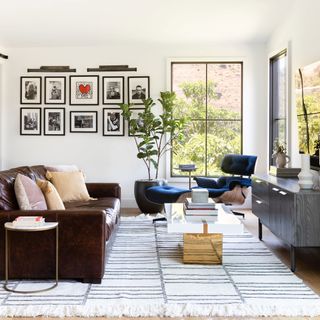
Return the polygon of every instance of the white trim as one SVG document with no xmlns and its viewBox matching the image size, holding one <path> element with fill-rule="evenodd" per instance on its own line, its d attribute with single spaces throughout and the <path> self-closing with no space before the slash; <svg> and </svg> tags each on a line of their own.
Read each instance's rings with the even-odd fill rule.
<svg viewBox="0 0 320 320">
<path fill-rule="evenodd" d="M 268 66 L 267 71 L 268 83 L 267 106 L 267 142 L 268 140 L 267 149 L 267 172 L 269 171 L 269 167 L 270 151 L 269 147 L 270 145 L 270 60 L 275 56 L 286 49 L 286 130 L 287 150 L 287 154 L 290 155 L 292 151 L 291 145 L 292 141 L 290 131 L 291 133 L 291 108 L 290 110 L 291 102 L 291 92 L 292 88 L 291 73 L 291 41 L 279 47 L 277 50 L 274 50 L 268 54 L 268 62 L 267 60 Z"/>
<path fill-rule="evenodd" d="M 166 71 L 166 89 L 171 92 L 171 62 L 193 62 L 195 63 L 200 62 L 242 62 L 242 114 L 244 114 L 245 98 L 244 92 L 245 92 L 244 76 L 245 65 L 248 59 L 244 56 L 219 56 L 215 57 L 171 57 L 167 58 Z M 183 183 L 188 185 L 189 177 L 171 177 L 171 171 L 170 173 L 171 163 L 171 152 L 167 152 L 165 156 L 165 178 L 168 182 L 172 183 Z M 244 120 L 242 117 L 242 126 Z M 243 127 L 242 129 L 242 137 L 243 135 Z"/>
</svg>

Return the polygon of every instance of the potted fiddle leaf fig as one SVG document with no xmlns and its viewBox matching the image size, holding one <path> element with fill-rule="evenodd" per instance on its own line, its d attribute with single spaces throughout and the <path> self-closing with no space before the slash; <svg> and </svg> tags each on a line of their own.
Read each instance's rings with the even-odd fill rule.
<svg viewBox="0 0 320 320">
<path fill-rule="evenodd" d="M 142 99 L 144 107 L 138 114 L 137 117 L 133 118 L 131 109 L 132 105 L 126 104 L 121 104 L 120 107 L 123 112 L 123 118 L 129 122 L 129 133 L 133 137 L 137 150 L 137 158 L 142 160 L 147 170 L 148 179 L 135 180 L 135 195 L 136 201 L 141 211 L 145 213 L 155 213 L 162 210 L 162 205 L 158 205 L 148 200 L 145 195 L 145 190 L 151 186 L 159 185 L 163 182 L 159 179 L 159 166 L 161 158 L 172 148 L 173 141 L 182 139 L 182 131 L 185 127 L 186 119 L 176 119 L 172 116 L 175 104 L 176 94 L 168 91 L 166 92 L 160 92 L 160 97 L 158 100 L 162 107 L 162 111 L 158 116 L 152 111 L 156 104 L 152 98 Z"/>
</svg>

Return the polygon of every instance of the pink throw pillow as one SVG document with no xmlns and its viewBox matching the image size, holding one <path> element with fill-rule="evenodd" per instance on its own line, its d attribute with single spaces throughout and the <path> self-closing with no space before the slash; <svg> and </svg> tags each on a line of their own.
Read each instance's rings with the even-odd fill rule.
<svg viewBox="0 0 320 320">
<path fill-rule="evenodd" d="M 21 174 L 17 174 L 14 185 L 15 192 L 18 203 L 21 210 L 47 210 L 46 200 L 41 190 L 37 184 L 33 180 L 26 176 Z"/>
</svg>

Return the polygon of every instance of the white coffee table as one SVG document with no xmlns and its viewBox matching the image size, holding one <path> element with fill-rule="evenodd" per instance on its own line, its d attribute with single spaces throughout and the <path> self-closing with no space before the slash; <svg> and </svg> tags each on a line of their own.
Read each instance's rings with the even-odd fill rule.
<svg viewBox="0 0 320 320">
<path fill-rule="evenodd" d="M 184 254 L 183 259 L 185 263 L 218 264 L 222 264 L 222 249 L 223 235 L 233 235 L 242 234 L 244 231 L 244 227 L 240 220 L 223 204 L 217 204 L 218 214 L 215 216 L 186 216 L 184 212 L 182 203 L 172 203 L 168 204 L 165 204 L 165 210 L 167 221 L 167 229 L 168 233 L 184 233 Z"/>
</svg>

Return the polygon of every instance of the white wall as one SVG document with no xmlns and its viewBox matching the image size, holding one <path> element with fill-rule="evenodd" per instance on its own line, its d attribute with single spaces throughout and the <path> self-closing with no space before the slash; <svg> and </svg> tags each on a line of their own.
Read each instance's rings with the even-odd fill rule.
<svg viewBox="0 0 320 320">
<path fill-rule="evenodd" d="M 68 65 L 77 68 L 77 74 L 86 74 L 86 68 L 97 66 L 101 64 L 127 64 L 138 67 L 138 72 L 125 75 L 149 75 L 151 82 L 151 96 L 156 98 L 161 90 L 166 90 L 166 58 L 171 57 L 234 57 L 243 57 L 244 64 L 244 153 L 255 154 L 259 156 L 257 171 L 264 171 L 267 163 L 267 158 L 265 142 L 267 138 L 267 125 L 265 121 L 267 110 L 266 76 L 267 67 L 264 63 L 266 55 L 265 45 L 217 45 L 175 46 L 169 45 L 153 46 L 146 44 L 115 44 L 108 47 L 54 48 L 16 48 L 8 50 L 10 58 L 7 63 L 5 75 L 5 88 L 6 94 L 4 108 L 4 123 L 2 128 L 4 140 L 3 151 L 3 168 L 7 168 L 21 165 L 42 164 L 76 164 L 86 172 L 88 181 L 115 181 L 121 183 L 123 191 L 123 206 L 130 206 L 134 205 L 133 196 L 133 184 L 135 179 L 146 178 L 146 173 L 142 162 L 137 160 L 135 156 L 135 148 L 131 137 L 102 137 L 102 106 L 65 106 L 67 118 L 66 136 L 62 137 L 34 136 L 19 136 L 20 76 L 27 75 L 26 69 L 30 67 L 38 67 L 42 65 Z M 69 134 L 69 110 L 98 110 L 98 134 Z M 161 171 L 164 175 L 165 168 Z"/>
<path fill-rule="evenodd" d="M 5 90 L 4 89 L 4 79 L 5 67 L 7 63 L 7 60 L 5 59 L 0 58 L 0 128 L 4 127 L 3 126 L 3 114 Z M 2 167 L 3 163 L 3 130 L 0 130 L 0 167 Z M 5 54 L 7 54 L 6 50 L 2 47 L 0 45 L 0 53 Z"/>
<path fill-rule="evenodd" d="M 298 68 L 320 60 L 320 44 L 319 39 L 320 21 L 319 17 L 320 7 L 320 0 L 298 0 L 295 4 L 291 12 L 280 26 L 273 33 L 267 45 L 268 53 L 274 52 L 283 48 L 283 46 L 289 43 L 291 59 L 292 64 L 290 66 L 292 71 L 291 80 L 291 105 L 289 106 L 291 115 L 290 117 L 291 146 L 291 150 L 292 166 L 300 166 L 300 160 L 298 146 L 298 142 L 297 121 L 295 103 L 294 80 L 294 74 Z"/>
</svg>

